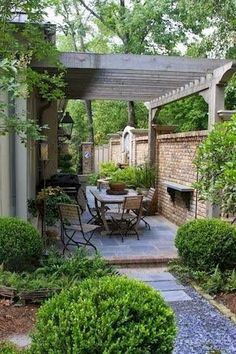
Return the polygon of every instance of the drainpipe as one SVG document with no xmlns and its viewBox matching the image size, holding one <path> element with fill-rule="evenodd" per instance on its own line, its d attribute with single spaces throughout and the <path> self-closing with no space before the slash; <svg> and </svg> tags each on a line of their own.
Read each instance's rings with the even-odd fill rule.
<svg viewBox="0 0 236 354">
<path fill-rule="evenodd" d="M 16 173 L 15 166 L 16 162 L 15 155 L 15 141 L 16 137 L 15 133 L 11 133 L 10 135 L 9 133 L 9 158 L 10 178 L 10 182 L 9 180 L 10 186 L 10 215 L 12 216 L 16 216 Z M 8 116 L 14 116 L 16 112 L 15 111 L 15 101 L 13 97 L 8 94 Z"/>
</svg>

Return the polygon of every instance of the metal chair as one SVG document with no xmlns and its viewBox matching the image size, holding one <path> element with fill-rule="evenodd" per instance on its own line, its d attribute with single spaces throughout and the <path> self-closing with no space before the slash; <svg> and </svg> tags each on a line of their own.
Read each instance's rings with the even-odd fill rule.
<svg viewBox="0 0 236 354">
<path fill-rule="evenodd" d="M 63 244 L 63 255 L 66 249 L 67 251 L 69 245 L 77 246 L 82 245 L 86 246 L 90 246 L 97 251 L 96 247 L 90 241 L 93 235 L 95 230 L 100 227 L 98 225 L 94 225 L 86 224 L 81 222 L 81 216 L 80 209 L 79 205 L 73 204 L 64 204 L 60 203 L 58 206 L 61 224 L 61 240 Z M 82 241 L 75 240 L 74 236 L 78 233 L 82 235 Z M 87 234 L 89 235 L 87 238 Z"/>
<path fill-rule="evenodd" d="M 84 190 L 82 191 L 84 199 L 85 200 L 87 209 L 91 217 L 90 218 L 88 222 L 88 224 L 95 223 L 101 225 L 103 225 L 100 212 L 99 207 L 95 201 L 95 207 L 91 207 L 90 205 L 85 191 Z M 105 207 L 106 211 L 107 210 L 111 209 L 109 207 Z"/>
<path fill-rule="evenodd" d="M 125 237 L 130 233 L 133 231 L 137 236 L 138 241 L 139 240 L 139 236 L 137 228 L 141 219 L 142 213 L 142 204 L 143 196 L 128 196 L 124 199 L 122 211 L 121 213 L 109 213 L 109 215 L 114 223 L 117 227 L 119 232 L 120 232 L 122 238 L 122 242 L 124 241 L 124 237 Z M 114 233 L 114 231 L 111 232 Z"/>
</svg>

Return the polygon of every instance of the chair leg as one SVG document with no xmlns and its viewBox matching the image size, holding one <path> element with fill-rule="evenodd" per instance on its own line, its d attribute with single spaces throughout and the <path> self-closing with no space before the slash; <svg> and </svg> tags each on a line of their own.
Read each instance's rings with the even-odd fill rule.
<svg viewBox="0 0 236 354">
<path fill-rule="evenodd" d="M 134 230 L 137 236 L 137 240 L 139 240 L 139 234 L 137 230 L 136 229 L 135 227 Z"/>
<path fill-rule="evenodd" d="M 97 253 L 97 247 L 96 249 L 95 245 L 93 245 L 90 241 L 91 237 L 92 238 L 95 231 L 94 229 L 93 233 L 92 231 L 89 238 L 87 238 L 86 239 L 85 234 L 82 233 L 83 237 L 86 242 L 85 245 L 87 244 L 88 245 L 94 248 Z"/>
<path fill-rule="evenodd" d="M 149 223 L 143 218 L 141 219 L 144 223 L 146 228 L 147 227 L 150 231 L 151 228 Z"/>
</svg>

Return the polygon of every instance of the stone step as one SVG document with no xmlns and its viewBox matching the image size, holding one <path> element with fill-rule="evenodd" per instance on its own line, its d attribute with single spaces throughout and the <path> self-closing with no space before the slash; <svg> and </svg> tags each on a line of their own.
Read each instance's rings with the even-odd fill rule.
<svg viewBox="0 0 236 354">
<path fill-rule="evenodd" d="M 104 258 L 108 264 L 116 266 L 120 266 L 125 267 L 125 266 L 129 267 L 148 267 L 152 266 L 161 267 L 167 266 L 169 262 L 174 260 L 178 258 L 176 256 L 170 257 L 152 257 L 148 256 L 130 257 L 120 257 L 116 256 L 118 257 L 104 257 Z"/>
</svg>

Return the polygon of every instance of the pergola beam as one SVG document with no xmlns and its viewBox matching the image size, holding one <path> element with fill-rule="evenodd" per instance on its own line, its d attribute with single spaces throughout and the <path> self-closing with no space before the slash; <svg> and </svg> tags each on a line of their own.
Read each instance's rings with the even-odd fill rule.
<svg viewBox="0 0 236 354">
<path fill-rule="evenodd" d="M 170 71 L 187 72 L 204 72 L 211 71 L 217 67 L 221 66 L 223 62 L 227 63 L 227 60 L 213 59 L 202 59 L 183 57 L 162 56 L 146 55 L 124 54 L 107 54 L 85 53 L 78 53 L 74 52 L 70 53 L 66 52 L 67 53 L 61 53 L 59 57 L 60 62 L 67 68 L 74 69 L 80 68 L 81 69 L 97 69 L 136 70 L 152 70 L 170 72 Z M 55 67 L 54 63 L 42 61 L 43 62 L 34 62 L 30 65 L 35 68 L 51 68 Z"/>
<path fill-rule="evenodd" d="M 184 57 L 157 56 L 149 55 L 113 54 L 74 53 L 61 53 L 59 59 L 66 69 L 65 77 L 66 85 L 66 97 L 77 99 L 104 99 L 134 101 L 151 101 L 150 106 L 152 108 L 158 107 L 177 100 L 208 89 L 211 83 L 214 70 L 226 65 L 232 62 L 228 60 L 200 59 Z M 46 62 L 32 62 L 31 67 L 36 70 L 41 71 L 46 70 L 53 75 L 58 70 L 54 63 Z"/>
</svg>

